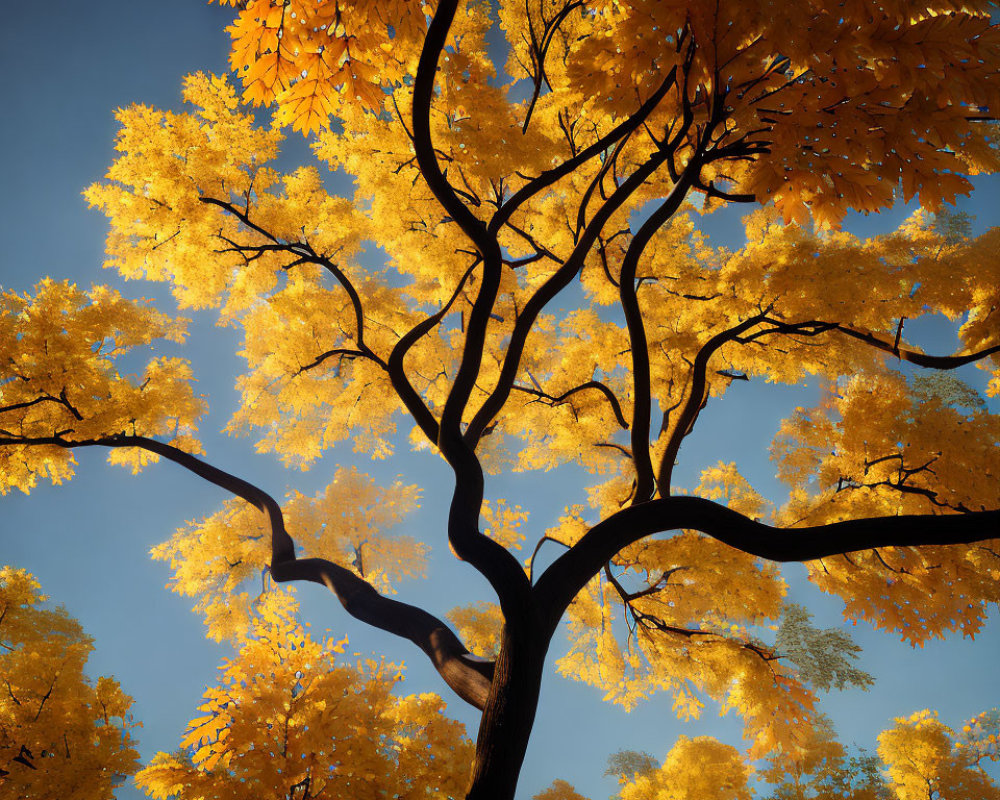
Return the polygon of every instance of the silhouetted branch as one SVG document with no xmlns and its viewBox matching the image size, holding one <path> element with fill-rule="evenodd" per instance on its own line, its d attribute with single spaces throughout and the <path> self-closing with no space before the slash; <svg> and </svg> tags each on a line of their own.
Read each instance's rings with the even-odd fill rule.
<svg viewBox="0 0 1000 800">
<path fill-rule="evenodd" d="M 490 319 L 499 291 L 503 267 L 501 250 L 496 238 L 459 198 L 441 170 L 434 152 L 430 124 L 430 116 L 437 66 L 458 6 L 457 0 L 440 0 L 427 30 L 413 83 L 413 145 L 421 174 L 438 202 L 472 242 L 482 259 L 482 277 L 465 332 L 465 341 L 457 372 L 443 407 L 438 429 L 438 448 L 454 471 L 455 485 L 448 521 L 448 538 L 457 555 L 478 570 L 490 582 L 510 625 L 523 618 L 530 586 L 518 561 L 504 548 L 478 530 L 482 506 L 484 481 L 481 464 L 462 432 L 464 413 L 480 373 Z"/>
<path fill-rule="evenodd" d="M 297 263 L 312 263 L 322 267 L 331 273 L 347 294 L 353 309 L 355 317 L 356 334 L 355 338 L 359 349 L 365 353 L 368 357 L 384 366 L 384 361 L 367 346 L 364 340 L 365 331 L 363 306 L 360 296 L 350 279 L 331 258 L 316 252 L 308 242 L 284 242 L 269 231 L 250 220 L 248 210 L 241 211 L 230 202 L 210 197 L 202 196 L 198 199 L 204 203 L 217 206 L 235 217 L 243 224 L 271 241 L 272 246 L 261 246 L 255 249 L 282 249 L 297 256 Z"/>
<path fill-rule="evenodd" d="M 278 582 L 303 580 L 324 585 L 333 592 L 349 614 L 362 622 L 410 641 L 424 652 L 447 684 L 464 700 L 481 709 L 485 703 L 492 678 L 493 663 L 476 660 L 445 623 L 422 609 L 381 595 L 368 583 L 348 569 L 326 559 L 297 557 L 293 540 L 286 530 L 280 506 L 271 495 L 252 484 L 175 447 L 147 437 L 119 434 L 106 437 L 74 441 L 56 437 L 21 438 L 0 436 L 0 445 L 54 446 L 69 449 L 81 447 L 139 448 L 176 463 L 194 474 L 244 500 L 266 515 L 271 532 L 271 577 Z"/>
<path fill-rule="evenodd" d="M 855 519 L 821 525 L 782 529 L 754 520 L 718 503 L 694 496 L 676 496 L 657 499 L 625 508 L 591 528 L 572 549 L 559 557 L 540 577 L 535 587 L 538 600 L 553 629 L 571 600 L 596 573 L 620 550 L 648 535 L 678 530 L 697 530 L 748 554 L 778 562 L 803 562 L 840 554 L 883 547 L 965 544 L 1000 538 L 1000 509 L 957 514 L 918 514 Z"/>
<path fill-rule="evenodd" d="M 715 335 L 701 347 L 693 362 L 691 373 L 691 383 L 688 395 L 669 438 L 661 460 L 657 479 L 660 495 L 667 496 L 670 492 L 672 473 L 682 441 L 693 427 L 706 400 L 708 391 L 707 372 L 709 360 L 727 342 L 737 340 L 741 334 L 759 324 L 763 318 L 763 314 L 750 318 L 739 324 Z"/>
<path fill-rule="evenodd" d="M 442 320 L 457 299 L 470 276 L 481 261 L 477 258 L 463 275 L 451 296 L 439 311 L 429 316 L 417 324 L 398 341 L 390 354 L 387 364 L 391 381 L 398 394 L 424 433 L 433 444 L 437 444 L 439 429 L 438 423 L 419 394 L 413 387 L 405 371 L 404 361 L 406 355 L 413 346 Z"/>
<path fill-rule="evenodd" d="M 976 352 L 962 355 L 940 356 L 934 356 L 900 347 L 898 333 L 901 329 L 901 324 L 894 342 L 887 342 L 869 331 L 838 323 L 833 323 L 836 330 L 843 334 L 876 348 L 892 354 L 901 359 L 919 366 L 944 370 L 954 369 L 983 359 L 991 355 L 1000 353 L 1000 343 Z"/>
<path fill-rule="evenodd" d="M 65 388 L 63 388 L 58 397 L 47 394 L 34 398 L 33 400 L 15 403 L 0 407 L 0 413 L 24 409 L 45 402 L 53 402 L 61 405 L 69 411 L 77 420 L 82 421 L 83 417 L 75 406 L 69 402 Z"/>
<path fill-rule="evenodd" d="M 611 406 L 616 419 L 623 429 L 628 429 L 629 425 L 625 419 L 619 401 L 612 391 L 601 381 L 592 380 L 571 389 L 557 396 L 551 395 L 541 390 L 530 387 L 515 385 L 513 389 L 550 401 L 554 405 L 561 404 L 574 394 L 589 389 L 593 389 L 602 393 L 607 399 Z"/>
<path fill-rule="evenodd" d="M 626 117 L 606 134 L 564 162 L 544 172 L 532 179 L 508 199 L 489 222 L 488 230 L 495 235 L 505 225 L 516 210 L 530 198 L 547 188 L 608 148 L 622 137 L 629 134 L 640 126 L 676 83 L 676 65 L 670 71 L 657 89 L 639 108 L 635 114 Z"/>
</svg>

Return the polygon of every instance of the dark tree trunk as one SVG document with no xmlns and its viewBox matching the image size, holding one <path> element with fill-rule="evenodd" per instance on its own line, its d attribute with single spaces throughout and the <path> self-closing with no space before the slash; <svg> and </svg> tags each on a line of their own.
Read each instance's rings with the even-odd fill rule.
<svg viewBox="0 0 1000 800">
<path fill-rule="evenodd" d="M 530 625 L 511 633 L 509 626 L 505 626 L 500 653 L 497 659 L 491 690 L 481 719 L 467 800 L 513 800 L 536 711 L 549 636 Z"/>
</svg>

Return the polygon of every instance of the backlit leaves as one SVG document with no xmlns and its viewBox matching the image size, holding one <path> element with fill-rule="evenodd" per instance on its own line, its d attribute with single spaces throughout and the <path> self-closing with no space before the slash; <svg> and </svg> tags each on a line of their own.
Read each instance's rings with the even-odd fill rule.
<svg viewBox="0 0 1000 800">
<path fill-rule="evenodd" d="M 709 697 L 725 712 L 731 710 L 743 716 L 752 753 L 759 756 L 774 748 L 794 748 L 804 725 L 807 729 L 817 699 L 779 660 L 776 653 L 755 636 L 752 629 L 777 616 L 784 589 L 776 570 L 709 538 L 687 533 L 668 539 L 646 540 L 626 550 L 615 560 L 628 570 L 613 580 L 606 572 L 593 580 L 569 607 L 570 652 L 556 663 L 561 674 L 605 689 L 607 698 L 628 708 L 658 690 L 672 693 L 676 712 L 680 718 L 698 717 Z M 628 573 L 639 572 L 643 579 L 638 582 Z"/>
<path fill-rule="evenodd" d="M 366 796 L 390 796 L 404 798 L 444 798 L 457 796 L 464 786 L 471 745 L 460 724 L 443 717 L 444 703 L 435 695 L 396 696 L 392 690 L 403 678 L 399 666 L 371 660 L 353 665 L 338 662 L 347 640 L 313 640 L 293 617 L 297 607 L 275 592 L 265 598 L 237 655 L 224 664 L 218 685 L 206 690 L 200 716 L 192 720 L 176 754 L 159 753 L 136 777 L 137 784 L 156 800 L 249 800 L 260 797 L 287 797 L 307 787 L 313 795 L 346 800 Z"/>
<path fill-rule="evenodd" d="M 108 182 L 90 186 L 84 194 L 90 205 L 100 208 L 110 219 L 111 229 L 106 244 L 108 266 L 113 266 L 126 277 L 173 281 L 175 294 L 182 305 L 195 308 L 216 305 L 244 259 L 225 244 L 238 231 L 238 223 L 217 207 L 205 206 L 202 196 L 225 200 L 264 190 L 276 180 L 273 172 L 260 169 L 276 155 L 281 132 L 255 127 L 252 114 L 239 110 L 236 94 L 226 79 L 198 73 L 185 79 L 184 99 L 199 109 L 193 113 L 162 112 L 139 104 L 118 111 L 117 117 L 121 125 L 115 148 L 122 153 L 107 172 Z M 273 258 L 264 258 L 263 263 L 250 265 L 252 269 L 274 271 L 279 268 Z M 214 241 L 206 253 L 205 241 Z"/>
<path fill-rule="evenodd" d="M 896 725 L 879 736 L 879 754 L 888 767 L 890 784 L 898 800 L 923 800 L 929 793 L 945 795 L 956 800 L 991 800 L 1000 796 L 1000 789 L 982 768 L 983 757 L 972 748 L 959 746 L 953 731 L 939 720 L 934 712 L 921 711 L 909 717 L 896 719 Z"/>
<path fill-rule="evenodd" d="M 228 29 L 233 41 L 230 63 L 243 82 L 245 100 L 256 105 L 278 104 L 277 122 L 308 133 L 328 126 L 331 115 L 363 110 L 379 111 L 383 96 L 382 87 L 398 85 L 415 60 L 427 13 L 433 8 L 420 0 L 394 0 L 375 5 L 365 2 L 314 3 L 303 0 L 249 0 Z"/>
<path fill-rule="evenodd" d="M 458 607 L 449 611 L 447 615 L 464 643 L 474 655 L 486 658 L 496 658 L 499 652 L 503 621 L 503 617 L 499 607 L 493 603 L 480 602 L 476 605 Z"/>
<path fill-rule="evenodd" d="M 642 800 L 649 797 L 668 797 L 672 800 L 749 800 L 752 796 L 748 783 L 750 772 L 736 749 L 708 737 L 689 738 L 682 735 L 672 748 L 662 766 L 654 771 L 635 775 L 623 786 L 620 796 L 623 800 Z"/>
<path fill-rule="evenodd" d="M 0 699 L 0 797 L 45 800 L 112 800 L 115 790 L 139 767 L 133 731 L 141 725 L 133 720 L 131 712 L 132 700 L 112 677 L 99 677 L 95 682 L 83 673 L 94 643 L 63 607 L 46 608 L 36 580 L 25 571 L 6 566 L 0 568 L 0 680 L 4 684 Z"/>
<path fill-rule="evenodd" d="M 57 445 L 31 446 L 32 440 L 89 441 L 120 435 L 158 436 L 189 452 L 201 452 L 195 427 L 206 406 L 192 391 L 192 376 L 187 362 L 177 357 L 153 357 L 143 366 L 131 352 L 162 340 L 180 342 L 184 335 L 184 325 L 143 303 L 124 299 L 114 290 L 99 286 L 86 291 L 74 285 L 45 279 L 36 285 L 33 295 L 4 292 L 0 297 L 0 351 L 6 355 L 0 366 L 0 479 L 0 494 L 15 488 L 28 492 L 40 477 L 58 483 L 73 476 L 75 461 L 70 451 Z M 157 456 L 130 448 L 110 451 L 109 461 L 137 470 Z"/>
<path fill-rule="evenodd" d="M 351 570 L 384 593 L 391 593 L 402 579 L 423 576 L 427 547 L 410 536 L 396 534 L 391 529 L 416 507 L 419 494 L 415 486 L 397 482 L 388 487 L 377 486 L 371 477 L 352 468 L 339 468 L 327 488 L 312 498 L 296 493 L 290 496 L 284 510 L 287 527 L 301 545 L 306 556 L 324 558 Z M 248 632 L 255 608 L 266 594 L 251 583 L 267 571 L 271 558 L 270 530 L 261 512 L 241 500 L 229 500 L 220 511 L 177 531 L 170 540 L 152 549 L 153 559 L 168 560 L 174 575 L 170 585 L 172 591 L 196 599 L 195 610 L 204 615 L 210 639 L 239 641 Z"/>
<path fill-rule="evenodd" d="M 818 409 L 801 409 L 785 421 L 772 449 L 782 477 L 797 487 L 779 517 L 791 524 L 813 524 L 861 515 L 879 516 L 912 513 L 962 513 L 965 509 L 992 508 L 1000 504 L 992 462 L 1000 440 L 1000 420 L 981 409 L 953 405 L 917 386 L 915 393 L 897 373 L 855 377 L 826 398 Z M 882 548 L 823 559 L 810 564 L 810 578 L 824 590 L 844 597 L 846 616 L 866 618 L 879 627 L 894 630 L 914 645 L 954 629 L 972 636 L 981 628 L 988 604 L 997 602 L 1000 559 L 996 542 L 988 541 L 969 547 Z"/>
<path fill-rule="evenodd" d="M 242 328 L 245 368 L 229 432 L 258 436 L 257 447 L 303 469 L 345 440 L 373 458 L 388 458 L 408 432 L 397 427 L 409 410 L 416 448 L 438 448 L 441 421 L 474 328 L 483 334 L 463 418 L 450 421 L 475 445 L 485 472 L 548 470 L 574 463 L 595 476 L 589 506 L 571 505 L 546 535 L 571 547 L 596 523 L 632 503 L 677 491 L 669 475 L 701 410 L 747 379 L 793 384 L 817 374 L 831 386 L 819 408 L 797 411 L 782 427 L 774 451 L 792 498 L 776 514 L 732 462 L 705 468 L 695 492 L 741 514 L 791 527 L 868 516 L 996 509 L 998 424 L 974 391 L 948 379 L 907 379 L 886 369 L 888 359 L 916 353 L 906 323 L 938 311 L 953 319 L 970 354 L 996 346 L 997 232 L 971 239 L 963 224 L 940 225 L 928 212 L 970 190 L 969 175 L 1000 169 L 992 116 L 1000 105 L 999 36 L 988 2 L 845 2 L 834 15 L 820 0 L 790 3 L 529 0 L 525 3 L 461 2 L 440 58 L 429 108 L 413 108 L 416 64 L 436 4 L 419 0 L 233 0 L 232 62 L 249 105 L 273 107 L 275 126 L 263 126 L 225 78 L 194 74 L 184 84 L 185 113 L 135 106 L 119 111 L 118 160 L 85 196 L 111 220 L 107 263 L 126 277 L 167 281 L 182 306 L 219 308 L 221 322 Z M 363 786 L 408 797 L 410 780 L 451 758 L 426 755 L 442 740 L 461 750 L 435 696 L 390 701 L 391 667 L 346 670 L 333 664 L 331 643 L 312 643 L 292 621 L 288 596 L 265 590 L 271 531 L 253 507 L 234 501 L 153 551 L 172 565 L 174 590 L 195 598 L 214 638 L 248 639 L 182 742 L 186 756 L 160 756 L 142 779 L 157 797 L 286 796 L 291 791 L 356 797 Z M 790 605 L 773 647 L 762 632 L 782 614 L 783 583 L 777 568 L 698 533 L 682 530 L 644 539 L 619 551 L 576 597 L 567 615 L 572 644 L 558 668 L 627 707 L 659 691 L 669 692 L 679 717 L 697 717 L 707 700 L 743 716 L 752 758 L 778 751 L 805 764 L 809 750 L 839 757 L 815 730 L 815 689 L 867 679 L 846 661 L 849 641 L 812 627 Z M 0 353 L 14 352 L 0 383 L 0 490 L 70 477 L 73 462 L 65 449 L 20 446 L 30 440 L 153 435 L 195 452 L 194 420 L 201 411 L 183 361 L 157 357 L 134 379 L 121 376 L 112 359 L 158 338 L 180 338 L 177 323 L 99 288 L 89 293 L 49 281 L 31 298 L 5 294 Z M 997 547 L 887 548 L 831 557 L 810 566 L 816 584 L 845 598 L 848 612 L 920 642 L 949 630 L 976 633 L 999 585 Z M 399 482 L 384 490 L 356 470 L 339 470 L 326 491 L 288 496 L 284 519 L 302 554 L 334 561 L 384 594 L 423 570 L 427 546 L 387 531 L 418 503 L 417 489 Z M 748 797 L 746 768 L 731 747 L 683 739 L 664 764 L 623 789 L 623 798 Z M 735 250 L 713 246 L 694 221 L 726 201 L 728 193 L 764 206 L 745 219 L 746 245 Z M 315 156 L 355 180 L 353 198 L 337 197 L 333 180 L 313 167 L 278 171 L 281 127 L 316 135 Z M 915 196 L 925 206 L 895 231 L 864 241 L 837 228 L 848 209 L 870 213 Z M 501 612 L 487 603 L 460 607 L 450 617 L 470 651 L 489 658 L 500 644 Z M 522 507 L 502 501 L 472 509 L 473 522 L 504 548 L 520 550 L 529 526 Z M 668 196 L 676 210 L 637 254 L 639 227 Z M 498 75 L 486 49 L 497 23 L 511 45 L 506 75 Z M 378 730 L 386 737 L 359 762 L 334 755 Z M 426 114 L 433 144 L 418 157 L 413 122 Z M 149 456 L 120 448 L 111 459 L 139 469 Z M 594 153 L 557 178 L 549 171 L 597 144 Z M 456 791 L 441 774 L 424 781 L 442 794 Z M 652 97 L 641 124 L 619 129 Z M 447 186 L 420 171 L 434 159 Z M 943 740 L 930 721 L 912 730 Z M 347 710 L 324 714 L 332 696 Z M 560 297 L 544 310 L 538 292 Z M 482 421 L 491 399 L 503 408 Z"/>
</svg>

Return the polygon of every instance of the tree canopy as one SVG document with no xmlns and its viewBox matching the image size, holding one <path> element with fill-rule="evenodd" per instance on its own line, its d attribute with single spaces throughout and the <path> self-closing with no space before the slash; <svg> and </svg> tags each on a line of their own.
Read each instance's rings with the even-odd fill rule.
<svg viewBox="0 0 1000 800">
<path fill-rule="evenodd" d="M 995 116 L 1000 105 L 1000 33 L 987 2 L 921 2 L 769 3 L 572 0 L 393 2 L 234 0 L 232 79 L 197 72 L 184 80 L 184 111 L 133 105 L 118 111 L 117 159 L 85 198 L 108 217 L 107 263 L 123 277 L 165 282 L 179 313 L 46 277 L 32 291 L 0 297 L 0 492 L 72 478 L 77 448 L 108 448 L 110 461 L 136 471 L 164 459 L 231 494 L 222 509 L 190 523 L 153 552 L 173 569 L 172 589 L 193 598 L 212 638 L 233 641 L 239 650 L 183 743 L 190 756 L 160 756 L 139 778 L 154 797 L 237 796 L 242 792 L 354 791 L 368 773 L 401 782 L 389 792 L 459 792 L 466 775 L 439 770 L 442 759 L 472 762 L 468 798 L 512 798 L 534 717 L 546 651 L 563 621 L 571 641 L 556 668 L 625 707 L 662 692 L 684 719 L 711 703 L 742 717 L 748 753 L 703 737 L 679 740 L 662 765 L 622 787 L 623 800 L 667 790 L 682 796 L 750 797 L 749 758 L 793 773 L 824 740 L 816 690 L 871 682 L 842 632 L 812 628 L 807 611 L 786 602 L 780 562 L 804 562 L 818 588 L 844 599 L 845 613 L 917 644 L 955 630 L 973 636 L 1000 595 L 1000 485 L 997 474 L 1000 421 L 977 389 L 950 373 L 971 363 L 988 372 L 987 396 L 1000 394 L 1000 266 L 996 228 L 974 237 L 944 205 L 972 189 L 969 176 L 1000 170 Z M 325 491 L 281 497 L 215 465 L 197 430 L 206 408 L 185 358 L 150 353 L 185 341 L 184 310 L 211 309 L 243 335 L 239 403 L 227 428 L 292 469 L 307 469 L 341 441 L 377 460 L 409 447 L 446 461 L 455 478 L 451 504 L 421 539 L 393 530 L 421 498 L 418 474 L 381 487 L 354 466 L 336 468 Z M 329 645 L 306 638 L 275 598 L 260 600 L 248 585 L 264 569 L 272 582 L 309 581 L 328 586 L 352 619 L 413 642 L 454 694 L 483 712 L 474 757 L 433 698 L 388 700 L 393 668 L 334 665 Z M 707 403 L 723 404 L 736 381 L 797 384 L 810 379 L 825 387 L 816 407 L 795 409 L 776 432 L 772 452 L 788 501 L 764 498 L 735 461 L 706 467 L 697 486 L 678 486 L 673 471 Z M 928 711 L 883 734 L 879 749 L 897 800 L 912 800 L 914 780 L 994 792 L 954 735 Z M 541 519 L 490 488 L 493 475 L 573 465 L 594 476 L 557 519 Z M 454 597 L 455 609 L 427 610 L 405 602 L 404 580 L 421 576 L 431 547 L 447 547 L 488 581 L 492 598 Z M 330 765 L 334 697 L 354 704 L 373 745 L 353 744 L 360 777 Z M 915 197 L 921 206 L 901 226 L 864 240 L 840 228 L 847 211 L 876 212 Z M 719 246 L 698 229 L 699 216 L 745 202 L 741 247 Z M 910 336 L 914 321 L 938 313 L 954 321 L 962 349 L 935 353 Z M 236 714 L 259 679 L 291 696 L 282 710 L 251 705 L 269 732 L 241 730 Z M 287 128 L 309 135 L 316 164 L 290 167 L 279 155 Z M 271 737 L 291 725 L 301 697 L 304 735 L 277 759 Z M 330 169 L 354 177 L 353 198 L 328 191 Z M 918 744 L 928 763 L 903 766 L 897 753 Z M 363 254 L 374 243 L 385 257 L 376 267 Z M 490 55 L 502 37 L 506 64 Z"/>
</svg>

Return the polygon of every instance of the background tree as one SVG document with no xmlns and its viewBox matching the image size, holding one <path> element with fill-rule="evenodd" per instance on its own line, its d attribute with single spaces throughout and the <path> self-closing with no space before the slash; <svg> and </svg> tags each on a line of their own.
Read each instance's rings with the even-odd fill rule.
<svg viewBox="0 0 1000 800">
<path fill-rule="evenodd" d="M 1000 788 L 982 768 L 983 762 L 996 757 L 996 714 L 986 714 L 965 726 L 968 742 L 955 741 L 954 732 L 939 721 L 933 712 L 923 711 L 906 718 L 897 719 L 895 727 L 879 735 L 879 754 L 887 765 L 891 788 L 899 800 L 912 800 L 916 798 L 1000 798 Z"/>
<path fill-rule="evenodd" d="M 202 716 L 192 721 L 177 754 L 160 753 L 136 776 L 136 783 L 154 798 L 185 800 L 241 800 L 260 797 L 345 799 L 365 797 L 446 798 L 458 796 L 465 787 L 467 764 L 474 748 L 461 725 L 442 716 L 442 699 L 432 694 L 397 697 L 390 693 L 403 676 L 399 666 L 371 661 L 350 665 L 336 664 L 336 654 L 342 653 L 347 640 L 315 642 L 294 618 L 296 604 L 286 593 L 270 591 L 260 601 L 252 627 L 237 656 L 226 664 L 219 686 L 206 690 Z"/>
<path fill-rule="evenodd" d="M 608 765 L 604 774 L 616 777 L 622 784 L 636 775 L 642 775 L 655 771 L 658 767 L 655 757 L 650 752 L 623 750 L 613 753 L 608 759 Z"/>
<path fill-rule="evenodd" d="M 801 750 L 793 754 L 773 754 L 760 774 L 764 781 L 774 785 L 773 793 L 768 793 L 774 800 L 879 800 L 894 800 L 882 775 L 882 762 L 863 751 L 849 755 L 848 750 L 836 738 L 833 727 L 828 718 L 820 717 L 810 731 Z"/>
<path fill-rule="evenodd" d="M 328 196 L 315 169 L 281 175 L 271 166 L 281 134 L 256 125 L 224 80 L 194 75 L 185 86 L 193 115 L 136 107 L 121 112 L 120 158 L 88 198 L 110 215 L 109 260 L 127 276 L 169 280 L 182 305 L 219 305 L 224 320 L 244 327 L 248 368 L 232 428 L 261 433 L 260 446 L 302 466 L 344 437 L 380 458 L 391 454 L 399 411 L 409 412 L 418 446 L 435 446 L 454 470 L 456 487 L 447 525 L 450 546 L 489 581 L 500 603 L 467 618 L 496 661 L 478 661 L 440 618 L 376 592 L 356 551 L 299 557 L 274 497 L 197 458 L 192 428 L 200 410 L 182 363 L 154 361 L 142 380 L 117 371 L 115 360 L 177 327 L 138 304 L 120 304 L 130 317 L 98 323 L 112 297 L 44 283 L 32 298 L 7 294 L 2 334 L 8 353 L 2 404 L 5 485 L 29 488 L 37 476 L 69 476 L 74 447 L 105 447 L 135 467 L 165 456 L 253 504 L 266 518 L 272 577 L 325 583 L 356 618 L 415 642 L 459 695 L 484 710 L 470 796 L 511 796 L 532 722 L 545 650 L 564 611 L 579 642 L 562 666 L 627 705 L 658 690 L 671 691 L 682 714 L 696 714 L 705 697 L 742 712 L 755 755 L 799 746 L 816 700 L 800 674 L 758 633 L 781 613 L 783 582 L 770 560 L 820 560 L 816 580 L 849 599 L 850 610 L 919 640 L 956 626 L 972 632 L 996 595 L 992 547 L 940 547 L 995 537 L 998 501 L 988 466 L 997 431 L 989 413 L 930 402 L 885 366 L 886 354 L 926 367 L 950 368 L 996 356 L 992 238 L 958 242 L 920 215 L 894 234 L 865 242 L 825 228 L 848 209 L 875 210 L 916 192 L 930 209 L 969 187 L 962 175 L 997 166 L 987 118 L 996 106 L 996 36 L 987 5 L 857 8 L 834 20 L 820 4 L 753 10 L 742 4 L 548 4 L 500 8 L 512 55 L 507 71 L 535 87 L 523 101 L 493 81 L 484 43 L 491 23 L 487 4 L 440 3 L 433 9 L 403 2 L 379 6 L 253 2 L 240 9 L 233 59 L 254 102 L 276 101 L 280 120 L 314 131 L 334 114 L 339 125 L 317 137 L 317 156 L 358 176 L 356 203 Z M 814 412 L 815 426 L 790 420 L 778 450 L 798 491 L 773 528 L 761 522 L 767 506 L 731 464 L 706 472 L 698 497 L 672 493 L 674 463 L 705 402 L 742 376 L 794 383 L 810 371 L 831 381 L 831 403 Z M 543 468 L 574 461 L 600 476 L 588 509 L 576 505 L 540 539 L 566 548 L 543 572 L 514 558 L 522 512 L 485 495 L 484 470 Z M 692 230 L 684 198 L 700 193 L 708 205 L 741 200 L 774 204 L 747 219 L 748 246 L 737 253 L 715 250 Z M 904 338 L 904 322 L 932 309 L 964 315 L 965 354 L 927 355 Z M 919 421 L 926 407 L 934 425 L 899 423 L 869 449 L 853 425 L 889 426 L 900 409 Z M 545 307 L 579 276 L 583 307 L 549 318 Z M 360 268 L 358 248 L 375 238 L 389 256 L 383 271 Z M 931 462 L 933 436 L 904 454 L 905 437 L 926 431 L 943 442 L 973 432 Z M 910 609 L 931 597 L 947 601 L 917 626 Z M 215 562 L 220 572 L 242 566 L 236 558 Z M 503 628 L 490 639 L 487 622 L 503 618 Z"/>
<path fill-rule="evenodd" d="M 0 699 L 0 799 L 36 798 L 40 800 L 111 800 L 115 789 L 140 767 L 133 737 L 132 700 L 112 677 L 99 677 L 94 683 L 83 672 L 94 643 L 62 607 L 46 609 L 39 585 L 27 572 L 6 566 L 0 568 L 0 680 L 4 684 Z"/>
<path fill-rule="evenodd" d="M 938 800 L 945 798 L 995 798 L 1000 788 L 982 766 L 998 757 L 996 732 L 1000 715 L 994 708 L 969 720 L 958 736 L 928 709 L 895 721 L 895 726 L 879 734 L 878 758 L 861 751 L 851 757 L 837 740 L 830 721 L 821 715 L 809 729 L 800 749 L 794 753 L 774 753 L 757 773 L 755 785 L 747 780 L 754 772 L 738 751 L 709 737 L 679 739 L 661 767 L 647 752 L 619 751 L 609 758 L 609 773 L 618 775 L 622 800 L 645 800 L 653 797 L 674 800 L 714 797 L 729 799 L 758 797 L 779 800 Z M 537 800 L 586 800 L 565 781 L 557 780 L 550 789 L 535 796 Z"/>
</svg>

